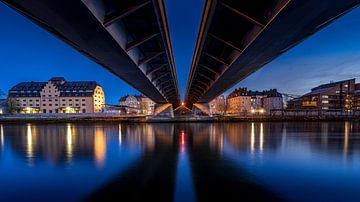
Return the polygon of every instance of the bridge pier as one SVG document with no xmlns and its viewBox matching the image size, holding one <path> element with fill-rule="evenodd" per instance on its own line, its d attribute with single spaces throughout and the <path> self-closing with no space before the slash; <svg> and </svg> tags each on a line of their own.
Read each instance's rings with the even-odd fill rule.
<svg viewBox="0 0 360 202">
<path fill-rule="evenodd" d="M 158 103 L 160 104 L 155 104 L 154 111 L 154 116 L 170 117 L 174 117 L 173 107 L 172 104 L 168 103 Z"/>
<path fill-rule="evenodd" d="M 194 105 L 193 103 L 192 112 L 193 110 L 193 115 L 197 116 L 200 115 L 206 115 L 210 116 L 210 104 L 208 103 L 195 103 Z"/>
</svg>

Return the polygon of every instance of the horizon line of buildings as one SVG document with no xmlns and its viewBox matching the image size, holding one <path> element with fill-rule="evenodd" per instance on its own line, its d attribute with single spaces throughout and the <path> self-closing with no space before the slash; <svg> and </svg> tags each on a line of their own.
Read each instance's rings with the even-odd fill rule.
<svg viewBox="0 0 360 202">
<path fill-rule="evenodd" d="M 155 106 L 155 102 L 143 95 L 128 95 L 121 97 L 118 101 L 118 105 L 111 105 L 105 104 L 105 94 L 101 86 L 94 81 L 67 81 L 62 77 L 54 77 L 46 82 L 22 82 L 17 84 L 9 90 L 8 99 L 0 99 L 0 114 L 4 112 L 5 105 L 13 105 L 10 107 L 15 108 L 14 113 L 89 113 L 110 112 L 124 114 L 140 114 L 149 115 L 153 114 Z M 320 85 L 311 89 L 311 91 L 297 98 L 291 99 L 284 104 L 284 96 L 275 89 L 259 91 L 253 91 L 246 88 L 237 88 L 227 96 L 222 95 L 209 102 L 210 114 L 246 115 L 249 114 L 278 114 L 284 110 L 329 111 L 345 111 L 347 112 L 360 110 L 360 83 L 356 83 L 354 78 Z"/>
</svg>

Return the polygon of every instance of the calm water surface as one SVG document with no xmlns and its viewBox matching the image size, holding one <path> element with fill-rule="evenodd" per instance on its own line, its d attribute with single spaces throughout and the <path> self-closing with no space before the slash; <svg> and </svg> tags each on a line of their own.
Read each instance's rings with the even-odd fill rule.
<svg viewBox="0 0 360 202">
<path fill-rule="evenodd" d="M 14 125 L 0 124 L 0 201 L 97 201 L 113 198 L 128 201 L 238 201 L 360 201 L 360 124 L 356 122 L 325 122 L 321 123 L 225 123 L 153 124 L 62 124 L 46 125 L 30 124 Z"/>
</svg>

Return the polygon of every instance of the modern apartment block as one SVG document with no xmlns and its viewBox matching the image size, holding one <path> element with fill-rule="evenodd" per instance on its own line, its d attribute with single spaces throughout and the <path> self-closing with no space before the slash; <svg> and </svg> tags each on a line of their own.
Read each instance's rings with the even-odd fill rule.
<svg viewBox="0 0 360 202">
<path fill-rule="evenodd" d="M 71 82 L 67 81 L 62 77 L 55 77 L 46 82 L 21 82 L 9 90 L 9 98 L 16 100 L 18 113 L 88 113 L 101 112 L 105 102 L 105 96 L 102 87 L 94 81 L 79 81 Z"/>
<path fill-rule="evenodd" d="M 345 80 L 336 82 L 331 82 L 327 84 L 323 84 L 311 89 L 311 92 L 304 95 L 299 98 L 289 101 L 287 105 L 287 109 L 292 110 L 316 110 L 339 111 L 343 111 L 360 110 L 360 84 L 356 84 L 354 79 Z"/>
</svg>

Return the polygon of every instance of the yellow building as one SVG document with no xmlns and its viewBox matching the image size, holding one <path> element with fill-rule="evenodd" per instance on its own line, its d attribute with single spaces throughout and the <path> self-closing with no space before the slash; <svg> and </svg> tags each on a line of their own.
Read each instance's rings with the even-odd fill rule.
<svg viewBox="0 0 360 202">
<path fill-rule="evenodd" d="M 55 77 L 46 82 L 23 82 L 18 84 L 9 90 L 9 98 L 13 98 L 16 99 L 18 111 L 20 113 L 88 113 L 101 112 L 105 102 L 105 96 L 102 87 L 94 81 L 83 81 L 69 82 L 61 77 Z"/>
</svg>

